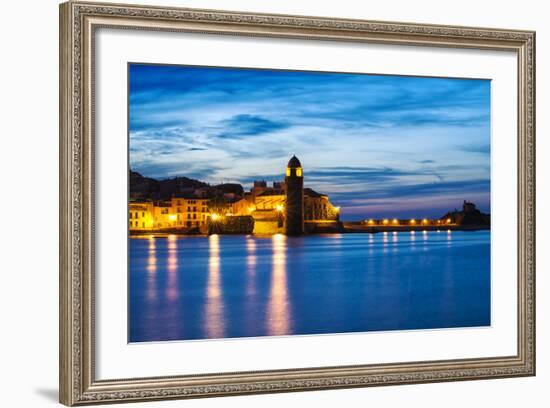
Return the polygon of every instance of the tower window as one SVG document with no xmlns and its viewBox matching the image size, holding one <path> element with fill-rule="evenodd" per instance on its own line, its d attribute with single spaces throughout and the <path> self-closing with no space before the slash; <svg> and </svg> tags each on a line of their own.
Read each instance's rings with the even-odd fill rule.
<svg viewBox="0 0 550 408">
<path fill-rule="evenodd" d="M 288 168 L 286 170 L 286 176 L 290 176 L 291 174 L 291 170 L 292 169 Z"/>
<path fill-rule="evenodd" d="M 301 177 L 302 177 L 302 170 L 301 168 L 297 168 L 296 171 L 296 176 Z"/>
</svg>

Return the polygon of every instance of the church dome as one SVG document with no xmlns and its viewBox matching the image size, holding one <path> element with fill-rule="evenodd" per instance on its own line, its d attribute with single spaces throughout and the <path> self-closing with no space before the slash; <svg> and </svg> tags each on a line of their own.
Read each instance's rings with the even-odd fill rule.
<svg viewBox="0 0 550 408">
<path fill-rule="evenodd" d="M 300 162 L 298 158 L 294 155 L 293 155 L 291 159 L 289 161 L 287 167 L 290 168 L 300 168 L 302 167 Z"/>
</svg>

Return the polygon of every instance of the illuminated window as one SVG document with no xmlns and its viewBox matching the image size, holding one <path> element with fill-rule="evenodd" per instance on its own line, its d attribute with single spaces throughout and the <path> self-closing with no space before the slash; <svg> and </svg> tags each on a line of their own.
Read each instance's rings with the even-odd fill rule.
<svg viewBox="0 0 550 408">
<path fill-rule="evenodd" d="M 286 176 L 290 176 L 291 174 L 291 170 L 292 169 L 288 168 L 286 170 Z"/>
<path fill-rule="evenodd" d="M 302 175 L 302 170 L 301 168 L 297 168 L 296 171 L 296 175 L 299 177 L 303 176 Z"/>
</svg>

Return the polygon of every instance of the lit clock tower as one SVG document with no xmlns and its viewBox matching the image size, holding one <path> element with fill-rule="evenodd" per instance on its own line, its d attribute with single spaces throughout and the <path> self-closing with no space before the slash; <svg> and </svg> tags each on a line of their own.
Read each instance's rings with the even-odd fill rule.
<svg viewBox="0 0 550 408">
<path fill-rule="evenodd" d="M 287 164 L 285 182 L 286 188 L 285 219 L 284 229 L 286 235 L 302 235 L 304 231 L 304 219 L 303 215 L 304 211 L 303 182 L 303 173 L 301 164 L 297 157 L 293 156 Z"/>
</svg>

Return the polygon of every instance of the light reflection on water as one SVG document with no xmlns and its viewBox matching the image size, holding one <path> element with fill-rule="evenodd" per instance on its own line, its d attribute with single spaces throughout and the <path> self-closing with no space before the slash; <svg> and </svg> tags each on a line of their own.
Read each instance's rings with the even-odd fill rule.
<svg viewBox="0 0 550 408">
<path fill-rule="evenodd" d="M 224 337 L 225 330 L 224 317 L 224 307 L 222 301 L 222 295 L 220 279 L 220 244 L 218 235 L 211 235 L 208 237 L 209 243 L 208 278 L 206 299 L 205 326 L 208 338 L 220 338 Z"/>
<path fill-rule="evenodd" d="M 166 290 L 166 296 L 169 301 L 173 302 L 177 299 L 179 295 L 178 280 L 178 268 L 177 245 L 177 236 L 173 235 L 169 235 L 167 239 L 168 241 L 167 249 L 168 249 L 167 267 L 168 277 L 168 282 Z"/>
<path fill-rule="evenodd" d="M 392 245 L 393 243 L 392 253 L 395 255 L 398 251 L 398 234 L 395 230 L 392 234 Z"/>
<path fill-rule="evenodd" d="M 416 232 L 414 231 L 410 231 L 410 238 L 411 248 L 414 252 L 416 249 Z"/>
<path fill-rule="evenodd" d="M 151 236 L 148 241 L 148 248 L 147 271 L 147 297 L 151 302 L 157 299 L 156 280 L 157 263 L 156 254 L 156 246 L 155 239 Z"/>
<path fill-rule="evenodd" d="M 207 237 L 175 236 L 130 239 L 130 341 L 147 341 L 347 332 L 420 328 L 476 326 L 490 324 L 490 232 L 420 231 L 373 234 L 334 234 L 291 238 L 280 234 L 267 237 L 214 235 Z"/>
<path fill-rule="evenodd" d="M 256 292 L 255 284 L 256 266 L 257 261 L 256 250 L 256 241 L 251 237 L 247 237 L 246 244 L 246 250 L 247 254 L 246 258 L 247 270 L 247 287 L 246 292 L 248 296 L 253 296 Z"/>
<path fill-rule="evenodd" d="M 269 335 L 282 335 L 290 333 L 288 294 L 287 289 L 286 249 L 287 236 L 280 234 L 275 234 L 272 238 L 273 243 L 271 288 L 269 300 L 267 318 L 268 326 L 267 330 Z"/>
</svg>

